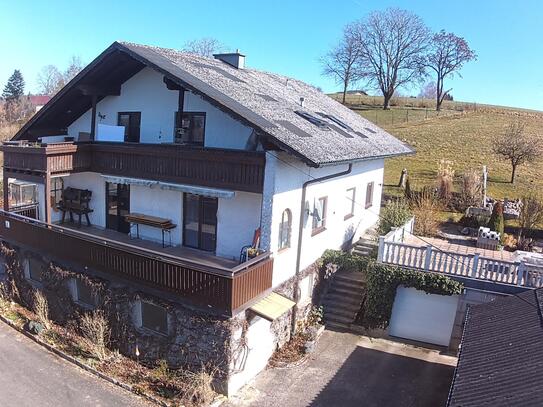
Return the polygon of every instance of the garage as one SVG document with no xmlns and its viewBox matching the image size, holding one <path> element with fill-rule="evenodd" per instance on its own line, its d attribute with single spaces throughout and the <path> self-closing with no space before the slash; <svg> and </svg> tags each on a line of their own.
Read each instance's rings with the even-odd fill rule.
<svg viewBox="0 0 543 407">
<path fill-rule="evenodd" d="M 389 335 L 402 338 L 419 341 L 442 346 L 448 346 L 450 341 L 458 305 L 459 298 L 457 295 L 451 296 L 428 294 L 417 289 L 400 286 L 397 290 L 388 330 Z"/>
</svg>

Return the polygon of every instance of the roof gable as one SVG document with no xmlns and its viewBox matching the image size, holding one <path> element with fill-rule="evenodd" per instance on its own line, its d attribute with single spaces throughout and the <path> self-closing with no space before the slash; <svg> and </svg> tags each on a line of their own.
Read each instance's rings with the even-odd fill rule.
<svg viewBox="0 0 543 407">
<path fill-rule="evenodd" d="M 300 81 L 275 74 L 249 69 L 237 69 L 221 61 L 174 50 L 122 42 L 115 42 L 76 77 L 23 127 L 15 138 L 21 138 L 24 133 L 37 134 L 50 126 L 60 128 L 67 125 L 90 107 L 90 99 L 81 97 L 78 86 L 100 78 L 111 86 L 119 85 L 145 66 L 152 67 L 170 80 L 200 95 L 238 119 L 255 128 L 270 142 L 315 166 L 413 153 L 412 149 L 389 134 L 354 112 L 310 86 Z M 300 111 L 311 114 L 326 122 L 327 126 L 317 126 L 299 114 Z M 123 61 L 118 64 L 111 60 Z"/>
</svg>

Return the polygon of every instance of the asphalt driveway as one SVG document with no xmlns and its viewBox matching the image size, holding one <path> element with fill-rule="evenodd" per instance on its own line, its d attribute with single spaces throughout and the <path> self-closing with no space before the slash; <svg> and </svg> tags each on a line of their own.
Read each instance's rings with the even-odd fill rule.
<svg viewBox="0 0 543 407">
<path fill-rule="evenodd" d="M 225 406 L 294 407 L 324 407 L 339 406 L 343 407 L 388 406 L 445 406 L 457 358 L 439 354 L 440 352 L 380 339 L 373 339 L 349 333 L 325 331 L 315 352 L 307 362 L 300 366 L 286 369 L 269 369 L 263 372 L 250 384 L 228 402 Z"/>
<path fill-rule="evenodd" d="M 151 406 L 140 398 L 118 387 L 97 378 L 52 354 L 28 338 L 0 321 L 0 406 L 35 407 L 70 407 L 77 406 L 110 407 L 131 406 L 136 407 Z"/>
</svg>

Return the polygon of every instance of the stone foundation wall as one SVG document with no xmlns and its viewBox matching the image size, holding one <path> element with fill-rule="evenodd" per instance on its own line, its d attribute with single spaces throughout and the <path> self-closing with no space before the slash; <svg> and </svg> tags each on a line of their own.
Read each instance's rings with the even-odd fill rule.
<svg viewBox="0 0 543 407">
<path fill-rule="evenodd" d="M 177 303 L 167 301 L 136 289 L 128 284 L 108 281 L 82 272 L 64 267 L 43 256 L 18 248 L 1 244 L 0 249 L 6 265 L 6 284 L 10 293 L 14 300 L 31 309 L 33 305 L 34 290 L 40 289 L 48 301 L 51 320 L 63 325 L 73 323 L 76 328 L 79 315 L 90 310 L 74 302 L 69 287 L 70 279 L 78 279 L 89 287 L 97 299 L 96 307 L 104 310 L 110 321 L 113 342 L 112 347 L 129 356 L 135 357 L 136 344 L 140 353 L 139 360 L 151 363 L 164 358 L 171 367 L 193 368 L 198 370 L 205 366 L 219 370 L 218 377 L 225 377 L 228 372 L 231 336 L 236 320 L 213 316 Z M 168 314 L 168 334 L 161 334 L 137 326 L 134 317 L 134 307 L 138 300 L 144 300 L 164 307 Z M 33 258 L 42 265 L 42 283 L 31 282 L 25 276 L 24 265 L 27 258 Z"/>
</svg>

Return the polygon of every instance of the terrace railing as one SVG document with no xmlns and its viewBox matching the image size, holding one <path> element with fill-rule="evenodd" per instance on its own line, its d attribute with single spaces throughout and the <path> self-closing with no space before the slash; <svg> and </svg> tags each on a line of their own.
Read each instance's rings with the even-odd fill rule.
<svg viewBox="0 0 543 407">
<path fill-rule="evenodd" d="M 484 257 L 477 254 L 462 254 L 438 249 L 431 246 L 417 246 L 401 242 L 387 241 L 383 235 L 379 240 L 378 262 L 423 271 L 442 273 L 447 275 L 482 280 L 498 283 L 535 288 L 543 287 L 543 269 L 529 266 L 521 262 L 512 262 Z"/>
<path fill-rule="evenodd" d="M 232 268 L 207 266 L 173 255 L 163 253 L 79 231 L 46 223 L 5 211 L 0 211 L 0 238 L 13 244 L 24 246 L 36 251 L 44 253 L 60 261 L 72 263 L 109 275 L 116 276 L 176 294 L 190 302 L 212 308 L 221 313 L 228 315 L 233 315 L 271 289 L 272 280 L 273 260 L 269 253 L 264 253 L 249 261 Z"/>
</svg>

